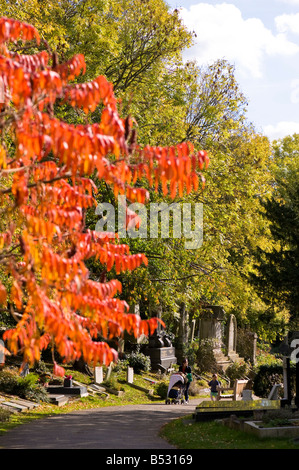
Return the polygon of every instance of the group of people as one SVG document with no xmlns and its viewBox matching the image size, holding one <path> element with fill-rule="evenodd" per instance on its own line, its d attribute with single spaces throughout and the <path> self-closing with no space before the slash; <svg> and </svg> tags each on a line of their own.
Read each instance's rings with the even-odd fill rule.
<svg viewBox="0 0 299 470">
<path fill-rule="evenodd" d="M 188 359 L 184 358 L 182 362 L 182 364 L 179 368 L 179 372 L 183 373 L 185 375 L 186 379 L 185 387 L 184 392 L 185 403 L 188 404 L 189 402 L 189 388 L 192 381 L 192 372 L 191 368 L 188 364 Z M 212 401 L 216 401 L 218 398 L 218 391 L 221 384 L 218 380 L 217 375 L 218 374 L 213 374 L 212 376 L 212 380 L 208 382 L 208 384 L 210 388 L 210 396 Z"/>
</svg>

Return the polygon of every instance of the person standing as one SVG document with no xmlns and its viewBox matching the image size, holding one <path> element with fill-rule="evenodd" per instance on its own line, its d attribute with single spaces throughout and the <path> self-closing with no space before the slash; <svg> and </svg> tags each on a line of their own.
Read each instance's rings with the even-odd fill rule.
<svg viewBox="0 0 299 470">
<path fill-rule="evenodd" d="M 210 396 L 212 401 L 216 401 L 218 398 L 218 388 L 221 384 L 220 383 L 217 379 L 217 374 L 213 374 L 212 379 L 208 384 L 210 388 Z"/>
<path fill-rule="evenodd" d="M 189 402 L 189 390 L 190 384 L 192 380 L 192 372 L 191 368 L 188 364 L 188 359 L 186 358 L 184 358 L 182 362 L 182 364 L 179 368 L 179 372 L 180 372 L 184 373 L 187 379 L 187 381 L 185 385 L 184 398 L 185 396 L 185 403 L 188 404 Z"/>
</svg>

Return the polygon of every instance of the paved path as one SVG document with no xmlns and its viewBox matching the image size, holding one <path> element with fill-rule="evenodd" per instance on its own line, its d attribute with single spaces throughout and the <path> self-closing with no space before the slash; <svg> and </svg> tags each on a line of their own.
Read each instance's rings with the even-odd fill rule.
<svg viewBox="0 0 299 470">
<path fill-rule="evenodd" d="M 203 400 L 198 400 L 191 400 L 189 405 L 177 405 L 153 404 L 104 407 L 90 410 L 82 410 L 40 419 L 17 427 L 0 437 L 0 449 L 176 449 L 158 435 L 162 426 L 173 419 L 192 414 L 195 410 L 195 406 Z"/>
</svg>

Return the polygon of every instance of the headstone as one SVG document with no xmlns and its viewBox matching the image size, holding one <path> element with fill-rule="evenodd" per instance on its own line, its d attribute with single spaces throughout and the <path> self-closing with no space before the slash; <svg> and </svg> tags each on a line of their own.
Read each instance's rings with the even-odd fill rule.
<svg viewBox="0 0 299 470">
<path fill-rule="evenodd" d="M 111 374 L 112 370 L 112 365 L 110 364 L 107 369 L 107 371 L 105 379 L 106 381 L 110 379 Z"/>
<path fill-rule="evenodd" d="M 278 400 L 279 398 L 279 389 L 281 388 L 281 384 L 274 384 L 272 388 L 268 397 L 269 400 Z"/>
<path fill-rule="evenodd" d="M 191 323 L 191 329 L 190 342 L 193 342 L 194 338 L 195 328 L 196 324 L 196 320 L 194 318 Z"/>
<path fill-rule="evenodd" d="M 134 370 L 133 368 L 128 366 L 127 371 L 127 382 L 131 384 L 133 383 L 134 377 Z"/>
<path fill-rule="evenodd" d="M 165 371 L 173 364 L 177 362 L 176 352 L 175 348 L 171 344 L 169 338 L 164 333 L 160 334 L 155 330 L 154 334 L 149 336 L 149 341 L 148 346 L 145 350 L 145 354 L 149 356 L 151 360 L 151 368 L 154 370 L 160 370 Z"/>
<path fill-rule="evenodd" d="M 95 384 L 99 384 L 99 385 L 103 383 L 103 367 L 101 366 L 96 366 L 94 370 L 94 380 Z"/>
<path fill-rule="evenodd" d="M 257 337 L 258 339 L 257 333 L 254 333 L 253 338 L 252 356 L 251 358 L 253 366 L 254 365 L 256 365 L 256 357 L 257 341 Z"/>
<path fill-rule="evenodd" d="M 21 378 L 22 377 L 26 377 L 29 373 L 30 371 L 28 363 L 25 363 L 20 373 Z"/>
<path fill-rule="evenodd" d="M 250 400 L 254 399 L 252 397 L 252 390 L 244 389 L 242 392 L 242 400 L 248 401 L 246 400 Z"/>
<path fill-rule="evenodd" d="M 213 344 L 213 349 L 215 353 L 221 353 L 221 349 L 223 345 L 223 329 L 224 315 L 225 313 L 223 308 L 218 306 L 211 306 L 207 307 L 206 311 L 200 319 L 199 332 L 199 340 L 212 340 Z"/>
<path fill-rule="evenodd" d="M 228 355 L 231 353 L 235 353 L 236 351 L 237 337 L 237 326 L 236 319 L 234 315 L 230 315 L 228 331 Z"/>
</svg>

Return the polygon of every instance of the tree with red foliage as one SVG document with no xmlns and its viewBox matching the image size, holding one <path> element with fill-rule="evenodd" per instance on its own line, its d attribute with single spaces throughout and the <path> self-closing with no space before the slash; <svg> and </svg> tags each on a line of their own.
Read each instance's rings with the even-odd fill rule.
<svg viewBox="0 0 299 470">
<path fill-rule="evenodd" d="M 5 91 L 0 117 L 1 144 L 0 149 L 0 203 L 3 229 L 0 234 L 0 261 L 11 282 L 9 287 L 0 282 L 0 301 L 18 320 L 15 328 L 5 331 L 4 338 L 11 353 L 22 352 L 24 362 L 31 364 L 40 359 L 41 351 L 49 347 L 56 349 L 65 362 L 82 358 L 89 364 L 109 364 L 117 359 L 117 352 L 107 344 L 106 340 L 122 337 L 125 331 L 136 336 L 153 333 L 159 323 L 156 318 L 145 320 L 130 312 L 127 303 L 115 297 L 121 290 L 121 283 L 115 279 L 107 282 L 96 282 L 90 279 L 85 261 L 94 256 L 109 272 L 114 265 L 117 272 L 135 269 L 147 260 L 143 254 L 130 254 L 127 246 L 119 243 L 117 235 L 86 230 L 84 222 L 84 210 L 96 204 L 94 196 L 98 190 L 90 177 L 94 174 L 113 187 L 115 195 L 125 195 L 128 201 L 145 203 L 149 197 L 148 190 L 134 186 L 138 178 L 145 178 L 157 189 L 160 184 L 164 194 L 181 195 L 197 189 L 203 177 L 200 171 L 209 162 L 205 151 L 196 152 L 189 142 L 165 148 L 147 146 L 141 149 L 134 138 L 132 121 L 128 118 L 122 119 L 119 115 L 112 85 L 102 75 L 87 83 L 71 83 L 85 71 L 84 57 L 78 54 L 66 63 L 57 64 L 56 55 L 44 50 L 32 55 L 20 55 L 9 50 L 9 42 L 24 41 L 40 42 L 38 31 L 31 25 L 7 18 L 0 18 L 0 75 Z M 57 120 L 53 111 L 57 99 L 88 113 L 100 105 L 102 110 L 100 123 L 75 125 Z M 54 374 L 63 376 L 64 370 L 54 362 Z M 11 141 L 8 149 L 6 143 L 7 135 Z"/>
</svg>

